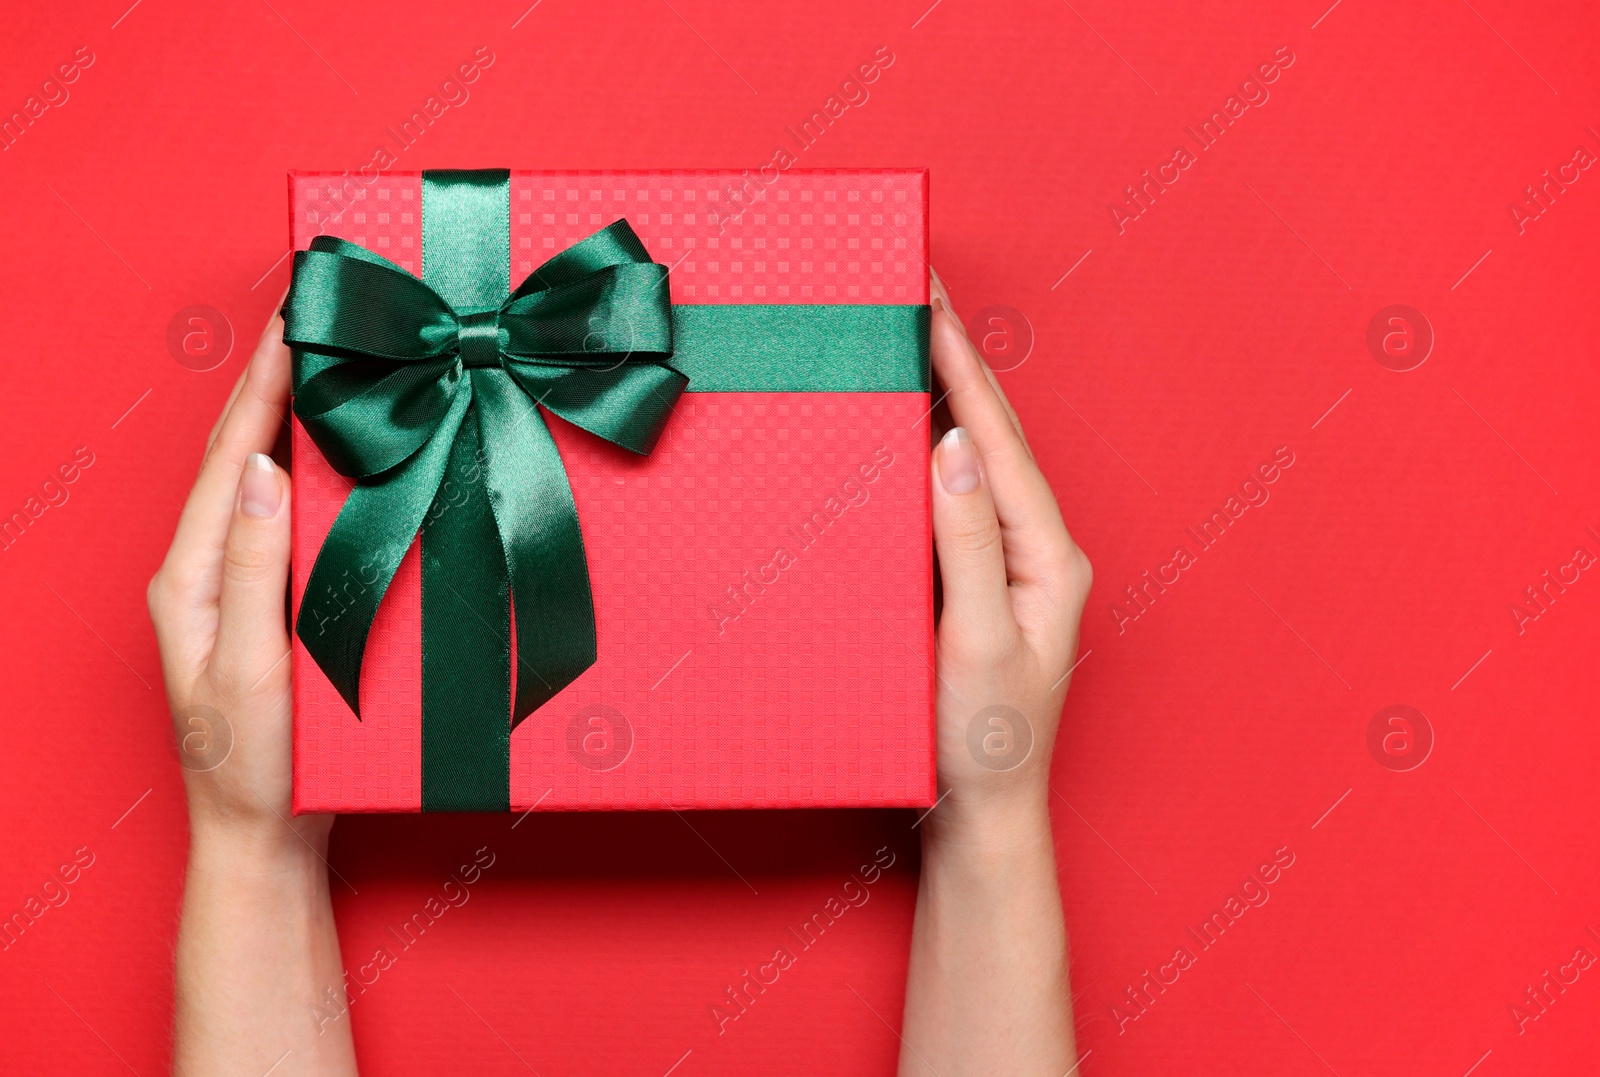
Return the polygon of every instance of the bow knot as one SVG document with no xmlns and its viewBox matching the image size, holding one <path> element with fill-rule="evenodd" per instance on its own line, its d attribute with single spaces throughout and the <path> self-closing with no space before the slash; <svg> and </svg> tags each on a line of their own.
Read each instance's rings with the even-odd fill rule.
<svg viewBox="0 0 1600 1077">
<path fill-rule="evenodd" d="M 499 311 L 491 310 L 467 314 L 458 320 L 457 336 L 460 360 L 465 369 L 501 367 L 500 355 L 504 344 L 499 325 Z"/>
</svg>

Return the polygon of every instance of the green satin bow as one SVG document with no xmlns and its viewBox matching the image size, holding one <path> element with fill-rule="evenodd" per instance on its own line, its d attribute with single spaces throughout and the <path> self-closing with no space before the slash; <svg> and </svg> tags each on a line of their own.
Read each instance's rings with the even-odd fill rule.
<svg viewBox="0 0 1600 1077">
<path fill-rule="evenodd" d="M 654 263 L 627 222 L 620 220 L 543 263 L 494 310 L 457 310 L 425 282 L 361 246 L 323 235 L 295 256 L 293 283 L 284 308 L 284 340 L 295 348 L 294 412 L 333 468 L 357 482 L 318 554 L 295 627 L 311 655 L 358 716 L 360 676 L 366 640 L 382 596 L 425 520 L 442 534 L 437 556 L 456 558 L 465 578 L 482 571 L 488 530 L 497 537 L 512 598 L 517 662 L 512 727 L 596 661 L 596 635 L 590 584 L 577 512 L 562 462 L 537 405 L 632 453 L 649 454 L 688 379 L 669 365 L 674 339 L 665 267 Z M 458 591 L 454 596 L 487 625 L 493 616 Z"/>
</svg>

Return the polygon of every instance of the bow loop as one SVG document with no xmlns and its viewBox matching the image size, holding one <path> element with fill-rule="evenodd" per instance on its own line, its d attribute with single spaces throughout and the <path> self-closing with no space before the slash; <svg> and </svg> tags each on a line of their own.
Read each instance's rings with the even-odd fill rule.
<svg viewBox="0 0 1600 1077">
<path fill-rule="evenodd" d="M 510 298 L 515 300 L 538 291 L 563 287 L 607 268 L 615 266 L 653 264 L 651 257 L 625 218 L 619 220 L 552 257 L 527 277 Z M 667 269 L 660 267 L 663 279 Z"/>
<path fill-rule="evenodd" d="M 455 343 L 456 314 L 433 289 L 397 265 L 355 244 L 319 235 L 307 250 L 295 253 L 292 286 L 284 308 L 286 341 L 302 347 L 358 356 L 403 361 L 436 357 L 448 353 Z"/>
<path fill-rule="evenodd" d="M 665 267 L 653 264 L 605 267 L 570 284 L 535 291 L 509 302 L 502 310 L 501 323 L 508 331 L 507 353 L 521 361 L 543 365 L 601 368 L 628 362 L 664 362 L 672 353 L 671 315 Z"/>
</svg>

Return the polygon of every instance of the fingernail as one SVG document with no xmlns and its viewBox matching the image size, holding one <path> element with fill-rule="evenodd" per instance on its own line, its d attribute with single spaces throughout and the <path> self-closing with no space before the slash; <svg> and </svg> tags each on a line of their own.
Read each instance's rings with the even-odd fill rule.
<svg viewBox="0 0 1600 1077">
<path fill-rule="evenodd" d="M 982 477 L 981 467 L 976 449 L 968 433 L 961 427 L 954 427 L 941 439 L 938 457 L 938 469 L 942 485 L 949 494 L 966 494 L 979 487 Z"/>
<path fill-rule="evenodd" d="M 953 317 L 955 317 L 953 309 L 947 289 L 938 274 L 929 266 L 930 279 L 934 296 Z"/>
<path fill-rule="evenodd" d="M 277 515 L 282 497 L 282 489 L 274 465 L 265 454 L 253 453 L 248 456 L 241 477 L 239 491 L 239 509 L 247 516 L 269 518 Z"/>
</svg>

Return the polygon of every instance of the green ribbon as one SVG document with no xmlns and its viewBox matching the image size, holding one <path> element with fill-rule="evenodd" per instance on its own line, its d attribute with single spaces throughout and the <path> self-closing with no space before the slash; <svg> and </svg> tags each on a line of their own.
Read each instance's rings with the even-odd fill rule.
<svg viewBox="0 0 1600 1077">
<path fill-rule="evenodd" d="M 509 737 L 513 728 L 593 664 L 597 655 L 593 603 L 580 524 L 565 470 L 539 407 L 638 455 L 651 452 L 685 387 L 717 392 L 927 392 L 928 307 L 906 305 L 670 305 L 666 267 L 655 263 L 624 219 L 552 257 L 512 291 L 509 279 L 509 172 L 424 172 L 422 279 L 356 244 L 321 235 L 294 258 L 293 282 L 284 307 L 285 341 L 293 347 L 295 414 L 333 468 L 356 482 L 314 562 L 295 628 L 308 651 L 358 717 L 362 660 L 373 619 L 401 560 L 420 531 L 423 575 L 423 810 L 505 810 L 509 805 Z"/>
</svg>

